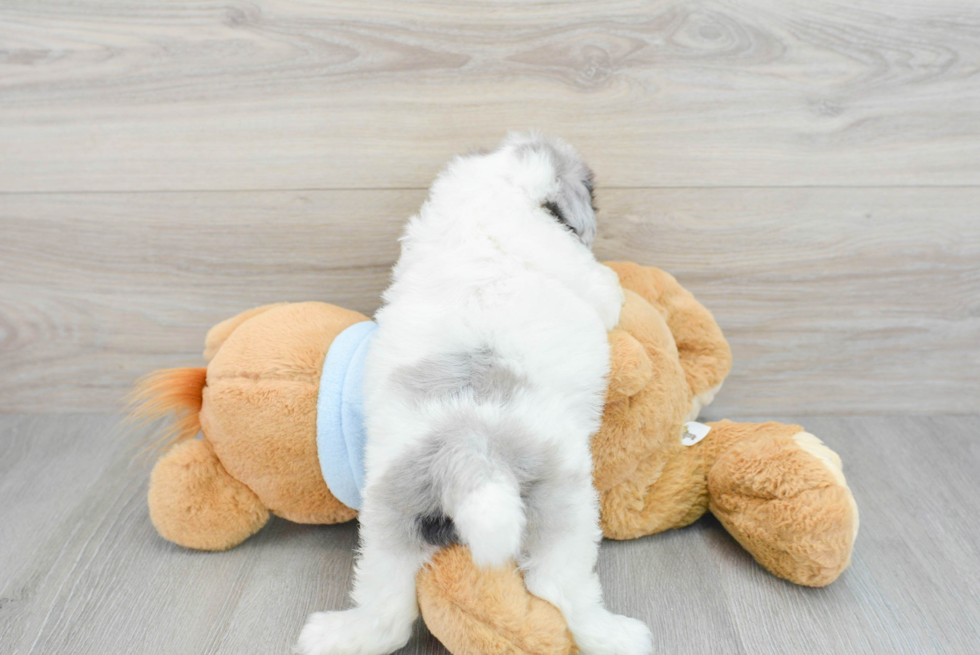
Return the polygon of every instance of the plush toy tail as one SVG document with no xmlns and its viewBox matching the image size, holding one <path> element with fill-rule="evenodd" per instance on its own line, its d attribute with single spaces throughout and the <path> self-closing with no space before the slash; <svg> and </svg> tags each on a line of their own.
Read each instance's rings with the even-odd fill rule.
<svg viewBox="0 0 980 655">
<path fill-rule="evenodd" d="M 203 389 L 206 383 L 206 368 L 175 368 L 158 370 L 144 377 L 137 382 L 133 391 L 129 396 L 127 405 L 130 413 L 130 419 L 142 424 L 171 415 L 178 418 L 173 424 L 159 433 L 152 445 L 172 445 L 193 438 L 201 429 L 199 415 L 202 405 Z"/>
</svg>

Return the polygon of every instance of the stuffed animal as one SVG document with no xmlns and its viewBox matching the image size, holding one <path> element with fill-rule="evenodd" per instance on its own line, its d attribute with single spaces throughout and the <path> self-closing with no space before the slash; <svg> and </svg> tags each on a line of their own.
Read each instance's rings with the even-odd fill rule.
<svg viewBox="0 0 980 655">
<path fill-rule="evenodd" d="M 601 528 L 608 539 L 630 539 L 687 525 L 710 510 L 731 534 L 767 570 L 798 585 L 823 586 L 835 580 L 848 564 L 858 525 L 858 511 L 843 475 L 839 456 L 800 426 L 777 423 L 691 422 L 716 393 L 731 366 L 730 348 L 710 313 L 670 275 L 655 268 L 611 262 L 627 295 L 618 326 L 609 333 L 612 361 L 602 426 L 592 441 L 594 483 L 601 499 Z M 160 458 L 152 472 L 149 490 L 150 518 L 161 536 L 185 547 L 207 550 L 230 549 L 260 529 L 272 514 L 300 523 L 337 523 L 355 518 L 363 470 L 360 458 L 363 428 L 359 395 L 360 371 L 374 325 L 362 314 L 320 302 L 274 304 L 247 311 L 212 328 L 206 337 L 207 368 L 170 369 L 152 374 L 137 386 L 135 414 L 149 419 L 177 412 L 170 436 L 177 443 Z M 453 653 L 518 653 L 556 655 L 575 651 L 562 616 L 553 606 L 528 594 L 516 568 L 484 570 L 474 566 L 464 545 L 442 549 L 418 577 L 418 601 L 429 630 Z"/>
</svg>

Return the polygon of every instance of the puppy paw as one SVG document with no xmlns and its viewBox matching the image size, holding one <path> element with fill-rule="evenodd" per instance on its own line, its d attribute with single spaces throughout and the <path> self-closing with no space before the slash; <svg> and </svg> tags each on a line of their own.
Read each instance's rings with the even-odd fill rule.
<svg viewBox="0 0 980 655">
<path fill-rule="evenodd" d="M 331 637 L 333 622 L 331 616 L 337 613 L 319 612 L 310 615 L 300 634 L 299 638 L 293 649 L 294 655 L 320 655 L 328 652 Z"/>
<path fill-rule="evenodd" d="M 307 621 L 294 648 L 295 655 L 385 655 L 405 645 L 411 635 L 411 624 L 396 629 L 386 625 L 383 621 L 371 618 L 358 609 L 341 612 L 321 612 L 312 614 Z"/>
<path fill-rule="evenodd" d="M 584 630 L 572 631 L 575 641 L 583 655 L 650 655 L 653 651 L 651 630 L 642 622 L 625 616 L 604 612 L 601 620 L 592 622 Z"/>
<path fill-rule="evenodd" d="M 625 294 L 621 286 L 618 275 L 610 268 L 600 265 L 598 269 L 598 278 L 596 286 L 596 299 L 595 304 L 601 320 L 607 332 L 612 329 L 618 324 L 620 315 L 625 299 Z"/>
<path fill-rule="evenodd" d="M 348 635 L 343 618 L 346 612 L 319 612 L 310 615 L 302 630 L 294 650 L 295 655 L 331 655 L 337 653 L 352 653 L 357 652 L 352 649 L 352 635 Z"/>
<path fill-rule="evenodd" d="M 653 652 L 652 634 L 648 626 L 641 621 L 624 616 L 615 615 L 615 625 L 610 636 L 610 652 L 619 655 L 649 655 Z"/>
</svg>

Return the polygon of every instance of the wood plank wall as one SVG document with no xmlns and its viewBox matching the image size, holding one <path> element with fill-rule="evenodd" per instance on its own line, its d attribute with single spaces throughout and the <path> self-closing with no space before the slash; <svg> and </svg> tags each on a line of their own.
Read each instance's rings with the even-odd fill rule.
<svg viewBox="0 0 980 655">
<path fill-rule="evenodd" d="M 451 154 L 498 141 L 507 130 L 537 126 L 577 145 L 597 172 L 602 225 L 596 251 L 605 259 L 629 259 L 671 270 L 713 310 L 733 345 L 737 362 L 712 414 L 963 413 L 980 411 L 980 60 L 980 5 L 967 0 L 833 2 L 828 0 L 470 3 L 389 1 L 169 3 L 40 0 L 0 3 L 0 412 L 113 411 L 135 377 L 157 367 L 197 364 L 207 327 L 252 305 L 281 300 L 321 299 L 371 313 L 395 258 L 400 224 L 418 207 L 434 174 Z"/>
</svg>

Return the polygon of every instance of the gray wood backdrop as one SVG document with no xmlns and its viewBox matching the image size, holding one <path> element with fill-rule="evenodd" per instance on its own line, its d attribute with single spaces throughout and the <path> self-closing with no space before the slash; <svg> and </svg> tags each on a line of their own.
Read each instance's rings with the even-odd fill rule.
<svg viewBox="0 0 980 655">
<path fill-rule="evenodd" d="M 321 299 L 371 313 L 397 253 L 396 236 L 442 163 L 455 152 L 496 143 L 507 130 L 537 126 L 576 144 L 597 171 L 602 225 L 596 252 L 604 258 L 629 259 L 671 270 L 712 309 L 732 343 L 736 362 L 714 414 L 966 413 L 980 411 L 980 5 L 971 0 L 555 2 L 441 3 L 370 0 L 363 2 L 188 2 L 5 0 L 0 3 L 0 412 L 112 412 L 135 377 L 158 367 L 198 364 L 207 327 L 249 306 L 280 300 Z"/>
</svg>

